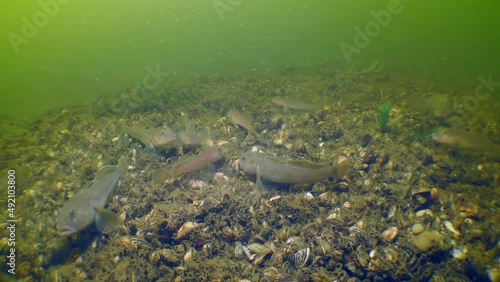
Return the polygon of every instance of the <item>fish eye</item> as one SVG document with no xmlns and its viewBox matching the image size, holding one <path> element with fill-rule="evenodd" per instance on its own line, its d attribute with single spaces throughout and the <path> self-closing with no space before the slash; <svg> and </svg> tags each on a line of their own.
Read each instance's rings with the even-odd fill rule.
<svg viewBox="0 0 500 282">
<path fill-rule="evenodd" d="M 241 159 L 243 161 L 247 158 L 244 156 L 242 156 Z"/>
</svg>

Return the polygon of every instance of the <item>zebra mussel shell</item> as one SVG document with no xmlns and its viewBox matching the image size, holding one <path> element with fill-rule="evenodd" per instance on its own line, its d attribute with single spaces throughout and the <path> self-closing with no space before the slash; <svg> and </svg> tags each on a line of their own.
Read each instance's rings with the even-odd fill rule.
<svg viewBox="0 0 500 282">
<path fill-rule="evenodd" d="M 311 256 L 311 250 L 309 247 L 298 250 L 295 254 L 294 253 L 292 260 L 295 267 L 300 268 L 305 266 L 308 262 Z"/>
</svg>

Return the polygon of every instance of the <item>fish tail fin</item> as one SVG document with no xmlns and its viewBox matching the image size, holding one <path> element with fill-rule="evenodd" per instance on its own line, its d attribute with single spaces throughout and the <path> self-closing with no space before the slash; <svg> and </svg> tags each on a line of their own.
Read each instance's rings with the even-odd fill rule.
<svg viewBox="0 0 500 282">
<path fill-rule="evenodd" d="M 106 230 L 107 228 L 107 224 L 105 220 L 99 215 L 99 212 L 96 216 L 95 221 L 96 226 L 99 231 L 102 232 Z"/>
</svg>

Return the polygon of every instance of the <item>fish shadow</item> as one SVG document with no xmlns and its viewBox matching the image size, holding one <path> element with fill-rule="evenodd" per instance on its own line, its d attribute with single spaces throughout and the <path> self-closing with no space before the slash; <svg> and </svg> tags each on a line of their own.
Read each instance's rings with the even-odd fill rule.
<svg viewBox="0 0 500 282">
<path fill-rule="evenodd" d="M 54 249 L 49 261 L 48 260 L 48 265 L 54 266 L 55 265 L 61 265 L 74 262 L 74 260 L 67 260 L 73 258 L 77 255 L 84 253 L 92 244 L 92 242 L 101 234 L 94 225 L 93 227 L 87 229 L 82 231 L 76 235 L 65 237 L 59 236 L 53 240 L 59 240 L 58 247 Z"/>
</svg>

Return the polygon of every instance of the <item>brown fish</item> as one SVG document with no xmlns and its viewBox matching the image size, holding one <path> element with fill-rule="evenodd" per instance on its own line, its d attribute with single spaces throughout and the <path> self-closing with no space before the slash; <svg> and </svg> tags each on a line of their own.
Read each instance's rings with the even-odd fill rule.
<svg viewBox="0 0 500 282">
<path fill-rule="evenodd" d="M 277 183 L 298 184 L 303 184 L 312 183 L 323 180 L 330 177 L 343 177 L 347 171 L 348 167 L 348 160 L 344 161 L 337 165 L 331 166 L 322 164 L 318 164 L 302 161 L 290 161 L 281 159 L 268 154 L 250 151 L 244 154 L 240 158 L 240 166 L 247 174 L 256 175 L 257 179 L 256 184 L 258 190 L 263 190 L 261 178 Z"/>
<path fill-rule="evenodd" d="M 272 100 L 273 103 L 278 105 L 279 106 L 283 106 L 285 111 L 289 109 L 302 110 L 313 111 L 320 110 L 322 106 L 314 104 L 302 100 L 287 98 L 289 97 L 274 97 Z"/>
<path fill-rule="evenodd" d="M 199 154 L 191 157 L 187 159 L 176 163 L 172 168 L 155 170 L 153 178 L 154 183 L 162 183 L 171 178 L 178 177 L 191 172 L 199 170 L 211 164 L 216 162 L 222 158 L 224 154 L 224 149 L 221 147 L 212 147 Z"/>
<path fill-rule="evenodd" d="M 227 115 L 229 117 L 228 118 L 231 123 L 244 128 L 250 133 L 251 133 L 255 132 L 255 128 L 253 124 L 253 122 L 251 118 L 243 115 L 238 111 L 234 109 L 230 109 Z"/>
</svg>

